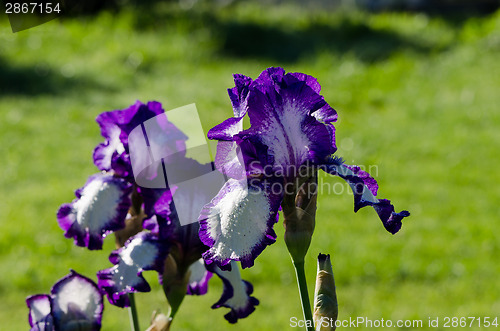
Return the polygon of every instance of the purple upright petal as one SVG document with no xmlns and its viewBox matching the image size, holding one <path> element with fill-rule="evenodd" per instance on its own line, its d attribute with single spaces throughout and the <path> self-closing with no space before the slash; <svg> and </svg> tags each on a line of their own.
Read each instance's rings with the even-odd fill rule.
<svg viewBox="0 0 500 331">
<path fill-rule="evenodd" d="M 170 203 L 172 199 L 171 195 L 171 191 L 175 190 L 175 186 L 168 189 L 153 189 L 149 188 L 139 187 L 138 190 L 143 200 L 143 205 L 144 213 L 148 216 L 146 217 L 151 217 L 155 215 L 155 211 L 154 207 L 157 202 L 165 193 L 169 194 L 168 202 L 164 208 L 169 208 Z"/>
<path fill-rule="evenodd" d="M 62 205 L 58 211 L 57 218 L 60 226 L 65 232 L 66 238 L 74 238 L 75 244 L 79 246 L 86 247 L 92 250 L 97 249 L 102 249 L 103 241 L 103 237 L 113 231 L 119 230 L 125 226 L 125 219 L 129 208 L 131 204 L 130 195 L 132 189 L 132 185 L 124 179 L 113 176 L 109 174 L 96 174 L 90 176 L 85 186 L 77 190 L 74 194 L 78 197 L 71 203 Z"/>
<path fill-rule="evenodd" d="M 243 268 L 251 267 L 254 263 L 255 258 L 261 253 L 266 246 L 275 242 L 276 236 L 273 227 L 278 219 L 278 211 L 282 196 L 282 192 L 274 195 L 271 191 L 255 185 L 248 186 L 246 180 L 240 181 L 230 179 L 209 204 L 204 207 L 200 216 L 200 238 L 203 243 L 211 248 L 202 255 L 207 263 L 215 262 L 220 268 L 227 269 L 231 260 L 240 261 Z"/>
<path fill-rule="evenodd" d="M 396 213 L 394 207 L 390 202 L 390 200 L 382 199 L 379 200 L 376 196 L 378 188 L 376 180 L 358 166 L 354 166 L 346 165 L 337 159 L 329 158 L 327 164 L 323 165 L 321 168 L 330 174 L 339 176 L 348 182 L 354 194 L 354 211 L 356 212 L 361 208 L 367 206 L 372 206 L 377 213 L 387 231 L 393 234 L 397 233 L 402 228 L 402 219 L 411 215 L 407 210 Z"/>
<path fill-rule="evenodd" d="M 190 273 L 187 291 L 187 295 L 203 295 L 207 293 L 208 289 L 208 282 L 213 275 L 213 273 L 207 270 L 205 266 L 204 260 L 200 258 L 200 259 L 194 262 L 189 268 L 189 273 Z"/>
<path fill-rule="evenodd" d="M 242 161 L 239 149 L 237 143 L 233 141 L 235 135 L 243 130 L 243 119 L 247 112 L 247 104 L 249 89 L 252 79 L 244 75 L 236 74 L 234 76 L 235 87 L 228 89 L 228 92 L 233 108 L 234 117 L 228 119 L 209 130 L 207 135 L 209 139 L 215 139 L 219 140 L 215 162 L 217 169 L 222 173 L 230 177 L 237 179 L 242 179 L 245 174 L 245 170 L 241 162 Z"/>
<path fill-rule="evenodd" d="M 247 100 L 249 92 L 249 87 L 252 81 L 252 79 L 243 75 L 237 74 L 234 77 L 235 87 L 228 89 L 228 92 L 233 108 L 234 117 L 228 119 L 208 131 L 208 139 L 213 139 L 231 141 L 234 135 L 243 130 L 243 118 L 246 114 L 247 110 Z"/>
<path fill-rule="evenodd" d="M 93 281 L 71 270 L 71 273 L 56 283 L 52 289 L 52 313 L 58 330 L 90 330 L 95 331 L 100 330 L 101 326 L 103 308 L 104 308 L 102 295 L 97 286 Z"/>
<path fill-rule="evenodd" d="M 326 123 L 336 122 L 338 118 L 337 112 L 325 102 L 322 106 L 317 107 L 318 109 L 313 111 L 312 115 L 317 118 L 317 119 Z M 295 77 L 298 81 L 303 82 L 312 89 L 315 93 L 319 94 L 321 90 L 321 87 L 317 79 L 311 76 L 307 75 L 303 73 L 291 73 L 288 75 Z"/>
<path fill-rule="evenodd" d="M 130 305 L 127 294 L 134 292 L 150 292 L 150 287 L 142 275 L 142 272 L 146 270 L 155 270 L 158 272 L 163 272 L 164 261 L 168 252 L 168 247 L 166 243 L 158 240 L 156 236 L 147 232 L 142 232 L 129 239 L 124 247 L 114 251 L 110 256 L 110 260 L 115 266 L 97 273 L 99 287 L 108 297 L 109 302 L 114 305 L 120 307 L 126 307 Z"/>
<path fill-rule="evenodd" d="M 333 126 L 329 123 L 336 120 L 336 113 L 318 92 L 317 82 L 313 85 L 311 76 L 295 74 L 286 74 L 282 68 L 270 68 L 265 71 L 251 84 L 247 104 L 251 127 L 237 135 L 243 141 L 250 139 L 254 144 L 257 140 L 262 145 L 267 147 L 266 152 L 262 149 L 258 151 L 273 157 L 275 167 L 298 167 L 306 163 L 311 162 L 319 164 L 328 156 L 335 152 L 334 135 Z M 318 110 L 322 113 L 315 114 Z"/>
<path fill-rule="evenodd" d="M 109 171 L 120 165 L 120 171 L 126 164 L 128 159 L 125 153 L 125 147 L 120 139 L 121 129 L 117 126 L 110 126 L 107 130 L 106 135 L 107 135 L 105 143 L 100 143 L 94 150 L 93 156 L 94 162 L 98 169 L 105 171 Z"/>
<path fill-rule="evenodd" d="M 236 323 L 238 319 L 247 317 L 254 311 L 259 302 L 256 298 L 251 296 L 253 292 L 253 286 L 248 282 L 241 279 L 239 268 L 233 260 L 231 268 L 231 271 L 224 271 L 212 264 L 208 266 L 208 269 L 219 276 L 223 282 L 224 287 L 222 296 L 212 307 L 213 309 L 223 307 L 229 308 L 232 310 L 224 316 L 229 323 Z"/>
<path fill-rule="evenodd" d="M 197 221 L 201 210 L 206 203 L 209 202 L 211 197 L 206 195 L 206 190 L 193 190 L 190 188 L 186 189 L 182 186 L 163 194 L 155 205 L 156 218 L 159 224 L 161 235 L 160 239 L 167 240 L 177 248 L 181 252 L 182 262 L 176 261 L 185 265 L 190 265 L 201 258 L 202 253 L 209 248 L 201 242 L 198 234 L 200 225 Z M 183 214 L 184 218 L 195 221 L 188 224 L 182 225 L 179 215 L 180 210 Z"/>
<path fill-rule="evenodd" d="M 306 163 L 320 164 L 325 158 L 336 151 L 335 138 L 335 129 L 331 123 L 337 120 L 337 115 L 334 109 L 330 107 L 319 93 L 321 88 L 316 78 L 300 73 L 287 73 L 281 68 L 268 68 L 254 81 L 245 76 L 235 75 L 235 88 L 228 89 L 235 115 L 210 130 L 208 134 L 208 138 L 220 140 L 217 151 L 216 164 L 218 170 L 235 179 L 242 179 L 245 174 L 253 171 L 256 165 L 263 169 L 270 165 L 273 170 L 291 168 L 296 169 Z M 242 130 L 243 118 L 248 111 L 251 127 L 247 130 Z"/>
<path fill-rule="evenodd" d="M 164 113 L 161 104 L 157 102 L 149 102 L 146 104 L 139 101 L 125 109 L 106 112 L 99 115 L 96 120 L 101 128 L 101 134 L 105 138 L 105 142 L 98 145 L 94 151 L 94 163 L 100 170 L 107 171 L 113 170 L 120 175 L 126 177 L 132 176 L 132 171 L 129 150 L 129 142 L 128 138 L 133 129 L 152 118 Z M 174 125 L 166 120 L 166 116 L 157 124 L 174 139 L 173 141 L 176 145 L 175 150 L 185 150 L 185 146 L 184 141 L 188 139 L 184 134 L 177 129 Z"/>
<path fill-rule="evenodd" d="M 247 98 L 249 91 L 249 87 L 252 82 L 252 78 L 239 74 L 232 75 L 235 83 L 235 87 L 228 89 L 228 93 L 233 107 L 233 112 L 235 117 L 241 117 L 246 114 L 247 102 Z"/>
</svg>

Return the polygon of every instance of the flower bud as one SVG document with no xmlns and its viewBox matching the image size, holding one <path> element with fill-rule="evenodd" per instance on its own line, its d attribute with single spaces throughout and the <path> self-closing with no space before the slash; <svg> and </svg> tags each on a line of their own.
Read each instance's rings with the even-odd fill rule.
<svg viewBox="0 0 500 331">
<path fill-rule="evenodd" d="M 162 275 L 162 283 L 164 292 L 171 309 L 170 316 L 172 319 L 177 312 L 186 294 L 189 277 L 189 273 L 182 266 L 178 265 L 172 255 L 173 254 L 169 254 L 165 260 L 165 264 L 164 271 Z"/>
<path fill-rule="evenodd" d="M 158 314 L 154 311 L 151 323 L 151 324 L 147 330 L 145 331 L 169 331 L 172 320 L 172 318 L 168 318 L 166 315 L 162 314 Z"/>
<path fill-rule="evenodd" d="M 303 263 L 305 256 L 310 245 L 315 225 L 315 220 L 317 197 L 317 176 L 312 176 L 302 183 L 295 194 L 285 194 L 282 205 L 284 220 L 285 233 L 284 237 L 286 245 L 294 263 Z"/>
<path fill-rule="evenodd" d="M 330 259 L 330 255 L 319 254 L 318 259 L 318 268 L 315 291 L 313 318 L 315 322 L 316 331 L 336 330 L 335 323 L 338 316 L 338 305 L 334 277 Z"/>
</svg>

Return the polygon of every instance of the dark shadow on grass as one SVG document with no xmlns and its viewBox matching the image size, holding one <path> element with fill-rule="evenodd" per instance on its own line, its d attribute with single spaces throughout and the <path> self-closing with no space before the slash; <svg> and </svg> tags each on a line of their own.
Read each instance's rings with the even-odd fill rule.
<svg viewBox="0 0 500 331">
<path fill-rule="evenodd" d="M 212 10 L 194 10 L 182 11 L 175 10 L 165 13 L 144 12 L 138 11 L 134 21 L 136 30 L 159 29 L 176 29 L 180 26 L 186 31 L 194 31 L 202 29 L 208 29 L 217 46 L 215 51 L 217 55 L 224 57 L 247 59 L 261 59 L 284 63 L 296 62 L 301 59 L 312 57 L 322 52 L 328 52 L 340 55 L 348 53 L 365 62 L 374 62 L 386 59 L 396 52 L 407 51 L 424 54 L 434 53 L 441 50 L 434 45 L 425 44 L 405 37 L 392 30 L 372 27 L 360 19 L 355 19 L 345 16 L 334 15 L 330 22 L 324 18 L 320 21 L 316 21 L 311 17 L 308 24 L 303 25 L 289 24 L 270 21 L 263 23 L 222 18 Z"/>
<path fill-rule="evenodd" d="M 260 58 L 278 61 L 291 62 L 323 52 L 335 53 L 340 55 L 348 53 L 365 62 L 374 62 L 386 59 L 395 52 L 408 51 L 419 53 L 428 53 L 434 50 L 428 45 L 423 45 L 387 30 L 376 30 L 361 22 L 354 22 L 347 19 L 333 25 L 328 25 L 324 23 L 315 23 L 301 29 L 288 29 L 276 26 L 264 26 L 251 23 L 229 22 L 219 27 L 223 40 L 221 52 L 226 55 L 243 58 Z"/>
<path fill-rule="evenodd" d="M 445 22 L 450 26 L 456 28 L 460 28 L 470 19 L 487 19 L 495 12 L 488 10 L 480 10 L 475 8 L 468 11 L 462 10 L 430 10 L 425 13 L 432 19 L 439 19 Z"/>
<path fill-rule="evenodd" d="M 111 87 L 105 87 L 91 79 L 84 77 L 75 76 L 71 77 L 65 77 L 59 72 L 51 68 L 44 64 L 39 64 L 32 66 L 28 66 L 14 65 L 9 63 L 4 59 L 0 57 L 0 96 L 7 95 L 59 95 L 65 93 L 69 93 L 74 91 L 81 92 L 88 89 L 96 89 L 113 91 Z"/>
<path fill-rule="evenodd" d="M 446 1 L 422 0 L 419 5 L 405 5 L 395 6 L 388 9 L 382 9 L 372 8 L 372 12 L 394 11 L 399 12 L 422 13 L 433 19 L 439 19 L 454 27 L 462 27 L 465 22 L 472 18 L 475 19 L 482 19 L 487 18 L 496 12 L 500 7 L 500 0 L 482 0 L 470 1 L 466 0 L 452 1 Z"/>
</svg>

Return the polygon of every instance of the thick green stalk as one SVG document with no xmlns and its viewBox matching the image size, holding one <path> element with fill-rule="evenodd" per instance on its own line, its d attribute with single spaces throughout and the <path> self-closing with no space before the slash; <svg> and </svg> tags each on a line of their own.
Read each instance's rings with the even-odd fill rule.
<svg viewBox="0 0 500 331">
<path fill-rule="evenodd" d="M 138 331 L 140 330 L 139 326 L 139 322 L 137 312 L 135 301 L 134 293 L 129 293 L 128 295 L 130 303 L 129 312 L 129 316 L 131 328 L 132 331 Z"/>
<path fill-rule="evenodd" d="M 293 262 L 295 268 L 300 297 L 301 301 L 304 318 L 306 325 L 306 330 L 310 331 L 314 331 L 314 325 L 311 308 L 308 292 L 306 279 L 305 274 L 304 266 L 304 262 L 299 262 L 297 263 Z"/>
<path fill-rule="evenodd" d="M 174 247 L 170 255 L 168 255 L 165 261 L 165 265 L 163 275 L 163 289 L 170 307 L 170 313 L 169 317 L 173 320 L 186 294 L 189 278 L 188 266 L 178 265 L 173 255 L 177 253 Z"/>
</svg>

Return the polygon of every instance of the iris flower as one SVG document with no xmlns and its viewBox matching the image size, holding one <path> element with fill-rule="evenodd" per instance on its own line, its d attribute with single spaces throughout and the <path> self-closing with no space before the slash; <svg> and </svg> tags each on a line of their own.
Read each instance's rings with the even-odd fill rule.
<svg viewBox="0 0 500 331">
<path fill-rule="evenodd" d="M 142 275 L 143 271 L 153 270 L 157 272 L 170 300 L 176 300 L 169 293 L 173 289 L 182 293 L 179 304 L 185 294 L 200 295 L 207 293 L 209 280 L 214 273 L 223 280 L 224 292 L 213 308 L 226 307 L 231 309 L 225 318 L 232 323 L 252 313 L 259 301 L 251 296 L 253 289 L 250 283 L 242 279 L 237 268 L 228 273 L 214 266 L 207 269 L 201 255 L 208 248 L 198 239 L 199 224 L 195 222 L 184 226 L 180 225 L 176 207 L 189 212 L 193 220 L 198 220 L 199 211 L 192 207 L 200 204 L 193 199 L 204 199 L 201 206 L 212 197 L 203 197 L 198 194 L 183 196 L 184 192 L 172 185 L 161 189 L 140 188 L 135 182 L 132 170 L 129 136 L 133 129 L 164 112 L 160 104 L 156 102 L 142 103 L 138 101 L 129 108 L 102 113 L 96 118 L 105 141 L 94 149 L 94 163 L 102 172 L 89 177 L 86 185 L 75 192 L 76 199 L 72 202 L 61 206 L 57 214 L 59 224 L 68 238 L 73 238 L 76 245 L 94 249 L 102 249 L 104 237 L 113 232 L 117 233 L 117 242 L 121 247 L 111 253 L 109 259 L 113 266 L 97 273 L 98 286 L 107 296 L 110 303 L 120 307 L 130 306 L 129 293 L 150 291 L 150 287 Z M 174 155 L 177 164 L 180 157 L 183 167 L 205 167 L 192 159 L 185 157 L 185 141 L 189 138 L 164 117 L 160 117 L 158 123 L 168 140 L 159 144 L 163 155 Z M 175 283 L 179 277 L 186 281 L 180 285 Z M 177 203 L 173 203 L 175 193 Z M 168 158 L 163 161 L 168 165 Z"/>
<path fill-rule="evenodd" d="M 31 296 L 27 298 L 26 302 L 29 309 L 29 321 L 32 331 L 57 331 L 72 330 L 93 331 L 100 330 L 103 308 L 103 304 L 102 295 L 95 283 L 91 280 L 71 270 L 70 274 L 58 281 L 52 288 L 51 295 L 41 294 Z"/>
<path fill-rule="evenodd" d="M 59 225 L 65 232 L 66 237 L 73 238 L 76 245 L 86 247 L 91 250 L 102 249 L 103 239 L 110 233 L 125 228 L 127 216 L 132 216 L 140 215 L 141 189 L 135 184 L 130 157 L 128 136 L 134 128 L 146 121 L 164 112 L 159 102 L 150 102 L 146 104 L 138 102 L 123 110 L 116 110 L 100 114 L 97 118 L 105 142 L 98 145 L 93 152 L 94 164 L 103 172 L 90 176 L 85 186 L 75 191 L 76 199 L 69 203 L 62 205 L 57 214 Z M 164 144 L 163 149 L 181 150 L 187 137 L 170 122 L 166 121 L 162 126 L 171 139 L 175 147 Z M 132 206 L 135 210 L 134 215 L 128 213 Z M 133 197 L 140 207 L 133 206 Z"/>
<path fill-rule="evenodd" d="M 235 323 L 240 318 L 246 317 L 254 311 L 259 302 L 256 298 L 252 297 L 253 288 L 250 283 L 242 279 L 237 265 L 230 271 L 223 271 L 214 265 L 206 266 L 201 256 L 207 248 L 200 240 L 198 234 L 199 226 L 197 222 L 181 226 L 176 213 L 176 208 L 190 208 L 189 204 L 183 205 L 173 204 L 173 195 L 183 193 L 172 187 L 164 191 L 153 206 L 154 216 L 144 221 L 143 225 L 146 230 L 130 238 L 123 248 L 118 249 L 111 254 L 110 259 L 114 266 L 98 273 L 99 286 L 107 295 L 110 302 L 114 305 L 121 307 L 129 306 L 128 293 L 149 291 L 150 287 L 141 274 L 143 270 L 156 270 L 171 305 L 176 298 L 169 297 L 172 284 L 178 279 L 185 280 L 182 290 L 183 294 L 194 295 L 202 295 L 207 293 L 209 281 L 214 273 L 223 281 L 224 289 L 220 299 L 211 308 L 227 307 L 231 309 L 224 317 L 231 323 Z M 145 197 L 153 197 L 160 192 L 150 190 Z M 193 210 L 193 217 L 196 218 L 199 212 Z M 179 199 L 185 201 L 189 203 L 188 199 Z"/>
<path fill-rule="evenodd" d="M 200 239 L 210 248 L 202 255 L 207 263 L 214 263 L 222 269 L 231 269 L 231 261 L 240 261 L 243 268 L 251 267 L 256 257 L 269 245 L 275 242 L 276 236 L 273 226 L 278 220 L 278 212 L 286 195 L 288 184 L 295 184 L 300 177 L 312 177 L 318 169 L 340 177 L 348 182 L 354 192 L 354 211 L 366 206 L 374 208 L 387 231 L 394 234 L 401 228 L 403 218 L 409 216 L 407 210 L 397 213 L 389 200 L 377 198 L 378 185 L 375 179 L 358 167 L 344 164 L 343 160 L 334 156 L 337 149 L 335 142 L 335 128 L 333 124 L 337 119 L 337 113 L 320 94 L 321 87 L 315 78 L 302 73 L 287 73 L 281 68 L 268 68 L 255 80 L 242 75 L 234 75 L 235 86 L 228 91 L 235 115 L 208 131 L 208 138 L 218 140 L 216 167 L 230 178 L 210 203 L 205 206 L 200 216 Z M 243 119 L 248 113 L 250 128 L 243 130 Z"/>
</svg>

